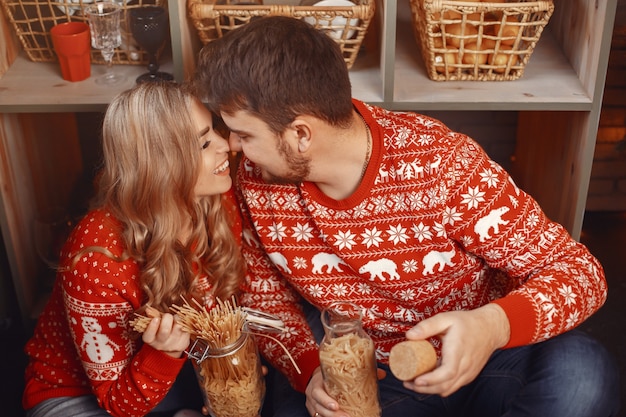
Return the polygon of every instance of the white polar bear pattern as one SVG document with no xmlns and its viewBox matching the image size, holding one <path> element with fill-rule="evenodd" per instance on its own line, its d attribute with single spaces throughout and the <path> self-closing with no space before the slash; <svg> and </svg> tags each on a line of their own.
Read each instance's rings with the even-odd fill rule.
<svg viewBox="0 0 626 417">
<path fill-rule="evenodd" d="M 499 225 L 504 225 L 508 224 L 508 221 L 502 219 L 502 215 L 509 211 L 509 207 L 504 206 L 503 207 L 497 208 L 491 211 L 485 216 L 479 219 L 476 223 L 474 227 L 474 231 L 479 235 L 480 242 L 484 242 L 491 237 L 489 232 L 493 227 L 494 234 L 499 233 Z"/>
<path fill-rule="evenodd" d="M 106 335 L 101 334 L 102 327 L 101 327 L 96 318 L 88 317 L 82 317 L 82 326 L 85 331 L 85 334 L 81 343 L 80 348 L 86 352 L 91 361 L 95 363 L 107 363 L 114 357 L 114 350 L 118 350 L 121 348 L 109 339 Z"/>
<path fill-rule="evenodd" d="M 278 267 L 284 272 L 290 274 L 293 272 L 291 270 L 288 266 L 288 262 L 286 258 L 281 253 L 277 252 L 271 252 L 273 253 L 268 253 L 268 256 L 274 264 Z"/>
<path fill-rule="evenodd" d="M 392 260 L 385 258 L 381 258 L 381 259 L 370 261 L 364 265 L 358 270 L 360 274 L 370 273 L 370 281 L 374 281 L 377 277 L 381 281 L 387 280 L 383 274 L 387 274 L 389 276 L 389 280 L 397 280 L 401 278 L 397 272 L 397 266 Z"/>
<path fill-rule="evenodd" d="M 318 253 L 312 257 L 311 261 L 312 265 L 312 273 L 316 274 L 320 274 L 324 273 L 323 268 L 326 267 L 326 273 L 329 273 L 333 271 L 333 269 L 339 272 L 343 272 L 339 265 L 346 263 L 336 255 L 331 253 Z"/>
<path fill-rule="evenodd" d="M 454 257 L 455 251 L 454 249 L 446 252 L 434 251 L 436 250 L 431 251 L 423 257 L 422 262 L 424 268 L 422 273 L 425 275 L 433 274 L 435 266 L 438 266 L 438 272 L 443 271 L 445 265 L 452 266 L 456 265 L 450 260 Z"/>
</svg>

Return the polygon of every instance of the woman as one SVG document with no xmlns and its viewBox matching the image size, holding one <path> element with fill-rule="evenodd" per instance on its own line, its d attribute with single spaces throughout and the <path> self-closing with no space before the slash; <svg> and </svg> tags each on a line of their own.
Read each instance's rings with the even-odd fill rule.
<svg viewBox="0 0 626 417">
<path fill-rule="evenodd" d="M 187 89 L 172 83 L 144 83 L 117 96 L 107 109 L 103 125 L 103 149 L 104 165 L 93 207 L 75 228 L 64 247 L 53 293 L 26 348 L 30 361 L 26 371 L 26 384 L 23 403 L 29 417 L 76 416 L 143 416 L 149 413 L 156 415 L 189 415 L 185 408 L 201 409 L 201 397 L 193 371 L 189 372 L 185 353 L 190 337 L 167 311 L 170 306 L 192 298 L 211 306 L 215 298 L 228 299 L 236 293 L 243 271 L 237 238 L 240 228 L 233 205 L 222 206 L 231 187 L 228 142 L 215 130 L 212 115 Z M 129 324 L 135 312 L 146 307 L 158 311 L 139 340 Z"/>
</svg>

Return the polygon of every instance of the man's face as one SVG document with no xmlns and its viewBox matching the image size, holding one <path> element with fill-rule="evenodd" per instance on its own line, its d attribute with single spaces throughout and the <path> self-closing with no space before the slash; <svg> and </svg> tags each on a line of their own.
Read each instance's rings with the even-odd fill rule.
<svg viewBox="0 0 626 417">
<path fill-rule="evenodd" d="M 232 151 L 243 152 L 261 171 L 263 179 L 269 183 L 300 183 L 305 181 L 310 171 L 310 160 L 299 153 L 295 139 L 289 142 L 290 128 L 281 135 L 274 133 L 264 121 L 246 112 L 241 110 L 231 114 L 221 113 L 222 118 L 230 130 L 229 144 Z"/>
</svg>

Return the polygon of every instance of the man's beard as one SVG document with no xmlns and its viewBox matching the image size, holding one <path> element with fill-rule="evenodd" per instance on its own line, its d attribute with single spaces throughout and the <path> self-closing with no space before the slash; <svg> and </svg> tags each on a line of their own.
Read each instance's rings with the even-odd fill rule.
<svg viewBox="0 0 626 417">
<path fill-rule="evenodd" d="M 283 156 L 288 169 L 286 174 L 278 176 L 266 170 L 262 170 L 263 178 L 266 182 L 276 184 L 299 184 L 306 180 L 310 173 L 310 159 L 297 154 L 296 154 L 287 147 L 284 141 L 280 140 L 278 144 L 278 152 Z"/>
</svg>

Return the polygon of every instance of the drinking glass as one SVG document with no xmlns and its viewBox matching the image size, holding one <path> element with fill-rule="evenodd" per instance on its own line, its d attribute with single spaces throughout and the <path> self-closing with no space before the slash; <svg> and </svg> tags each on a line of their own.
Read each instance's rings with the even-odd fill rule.
<svg viewBox="0 0 626 417">
<path fill-rule="evenodd" d="M 112 71 L 112 60 L 115 48 L 120 47 L 122 40 L 120 22 L 122 12 L 122 8 L 119 4 L 111 2 L 99 2 L 86 6 L 85 13 L 88 19 L 90 26 L 92 47 L 100 50 L 102 55 L 106 62 L 106 71 L 104 75 L 96 78 L 95 83 L 105 85 L 113 85 L 121 82 L 126 78 L 122 75 Z"/>
<path fill-rule="evenodd" d="M 141 75 L 136 79 L 137 83 L 156 81 L 172 81 L 173 77 L 171 74 L 158 71 L 159 65 L 157 55 L 159 49 L 165 41 L 169 32 L 168 15 L 164 7 L 157 6 L 145 6 L 129 9 L 131 33 L 137 42 L 149 55 L 148 72 Z"/>
</svg>

